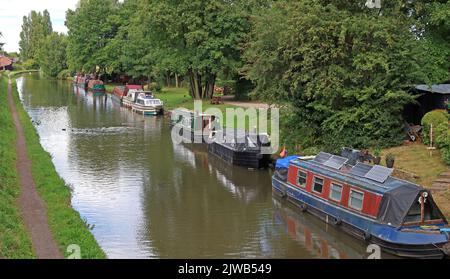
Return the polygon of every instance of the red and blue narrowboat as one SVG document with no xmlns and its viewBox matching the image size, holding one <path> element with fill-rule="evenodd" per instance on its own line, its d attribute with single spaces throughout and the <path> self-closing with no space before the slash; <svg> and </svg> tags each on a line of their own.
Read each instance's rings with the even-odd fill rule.
<svg viewBox="0 0 450 279">
<path fill-rule="evenodd" d="M 350 164 L 347 158 L 322 152 L 318 155 L 313 157 L 289 157 L 277 161 L 276 171 L 272 179 L 273 192 L 300 207 L 301 211 L 308 212 L 358 238 L 369 243 L 379 245 L 383 251 L 392 254 L 402 257 L 417 258 L 441 258 L 450 256 L 450 228 L 446 219 L 434 201 L 431 192 L 418 185 L 392 176 L 393 170 L 380 166 L 374 166 L 362 163 Z"/>
</svg>

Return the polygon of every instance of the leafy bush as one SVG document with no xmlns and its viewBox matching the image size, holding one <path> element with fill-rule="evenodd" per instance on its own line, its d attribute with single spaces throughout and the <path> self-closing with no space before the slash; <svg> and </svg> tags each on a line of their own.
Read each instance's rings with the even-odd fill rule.
<svg viewBox="0 0 450 279">
<path fill-rule="evenodd" d="M 444 162 L 448 165 L 450 165 L 450 142 L 449 145 L 441 150 L 442 158 Z"/>
<path fill-rule="evenodd" d="M 148 89 L 152 91 L 161 92 L 162 88 L 161 84 L 160 83 L 152 82 L 148 87 Z"/>
<path fill-rule="evenodd" d="M 424 126 L 423 135 L 423 141 L 426 145 L 430 143 L 430 129 L 431 125 L 433 125 L 434 137 L 436 143 L 437 139 L 442 136 L 443 132 L 444 134 L 447 129 L 448 131 L 448 117 L 446 112 L 442 110 L 435 110 L 428 113 L 423 117 L 422 122 L 422 126 Z"/>
<path fill-rule="evenodd" d="M 59 73 L 57 76 L 58 79 L 60 79 L 64 80 L 70 77 L 72 77 L 72 73 L 69 69 L 65 69 L 60 72 Z"/>
<path fill-rule="evenodd" d="M 24 61 L 22 64 L 23 69 L 30 70 L 35 70 L 39 69 L 39 66 L 36 60 L 32 59 L 27 59 L 29 60 Z"/>
</svg>

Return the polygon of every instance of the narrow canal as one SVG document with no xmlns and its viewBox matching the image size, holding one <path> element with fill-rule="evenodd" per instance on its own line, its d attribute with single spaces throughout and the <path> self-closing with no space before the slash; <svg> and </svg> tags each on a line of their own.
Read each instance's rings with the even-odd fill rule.
<svg viewBox="0 0 450 279">
<path fill-rule="evenodd" d="M 142 117 L 122 108 L 108 96 L 95 96 L 66 82 L 46 80 L 35 74 L 18 78 L 17 82 L 20 96 L 28 113 L 35 123 L 43 146 L 52 156 L 57 171 L 72 188 L 73 194 L 72 202 L 74 207 L 93 228 L 93 234 L 109 258 L 363 258 L 368 256 L 365 245 L 306 214 L 300 213 L 292 206 L 280 202 L 272 197 L 270 171 L 252 171 L 227 165 L 219 159 L 207 154 L 205 148 L 172 144 L 169 121 L 160 117 Z"/>
</svg>

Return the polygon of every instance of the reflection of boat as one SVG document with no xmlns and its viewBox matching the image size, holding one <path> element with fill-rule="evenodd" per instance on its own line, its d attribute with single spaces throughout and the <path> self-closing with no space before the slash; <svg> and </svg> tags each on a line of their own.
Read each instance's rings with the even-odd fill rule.
<svg viewBox="0 0 450 279">
<path fill-rule="evenodd" d="M 215 115 L 205 114 L 199 114 L 189 110 L 185 109 L 177 109 L 171 112 L 171 125 L 175 128 L 180 128 L 180 135 L 190 143 L 202 143 L 206 142 L 204 138 L 209 138 L 213 136 L 213 123 L 216 119 Z"/>
<path fill-rule="evenodd" d="M 286 231 L 290 237 L 299 243 L 315 256 L 326 259 L 361 259 L 367 257 L 367 255 L 363 245 L 358 245 L 350 236 L 344 235 L 332 227 L 309 216 L 303 214 L 294 208 L 289 207 L 289 204 L 283 205 L 281 200 L 276 197 L 273 198 L 274 212 L 274 219 L 287 229 Z"/>
<path fill-rule="evenodd" d="M 74 78 L 74 84 L 75 84 L 80 87 L 84 89 L 86 89 L 88 84 L 88 79 L 85 77 L 80 75 L 76 75 Z"/>
<path fill-rule="evenodd" d="M 303 210 L 315 215 L 327 222 L 358 238 L 380 246 L 384 251 L 398 256 L 418 258 L 441 258 L 445 255 L 450 255 L 449 226 L 445 218 L 433 200 L 430 192 L 417 185 L 390 176 L 393 170 L 378 166 L 373 166 L 359 163 L 354 166 L 347 164 L 348 158 L 321 153 L 313 158 L 289 158 L 277 161 L 277 171 L 273 177 L 273 191 L 297 205 Z"/>
<path fill-rule="evenodd" d="M 251 173 L 251 179 L 249 179 L 249 172 L 247 169 L 234 166 L 214 156 L 209 156 L 208 161 L 209 169 L 211 174 L 216 177 L 219 182 L 234 196 L 247 203 L 258 201 L 265 201 L 270 193 L 266 191 L 267 187 L 267 179 L 271 175 L 267 172 L 255 171 Z"/>
<path fill-rule="evenodd" d="M 257 169 L 268 167 L 271 159 L 271 154 L 264 154 L 262 150 L 264 146 L 270 145 L 269 139 L 268 135 L 259 135 L 251 134 L 247 132 L 239 130 L 225 129 L 223 140 L 218 133 L 215 134 L 220 136 L 219 137 L 215 137 L 212 143 L 208 145 L 208 151 L 213 154 L 221 158 L 227 162 L 234 165 Z"/>
</svg>

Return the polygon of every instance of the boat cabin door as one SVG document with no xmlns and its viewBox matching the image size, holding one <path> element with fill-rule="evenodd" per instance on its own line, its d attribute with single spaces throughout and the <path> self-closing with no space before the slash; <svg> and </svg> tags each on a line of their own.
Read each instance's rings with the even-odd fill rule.
<svg viewBox="0 0 450 279">
<path fill-rule="evenodd" d="M 202 116 L 202 130 L 204 134 L 208 135 L 213 136 L 213 122 L 215 118 L 215 116 L 209 115 L 206 115 Z"/>
</svg>

